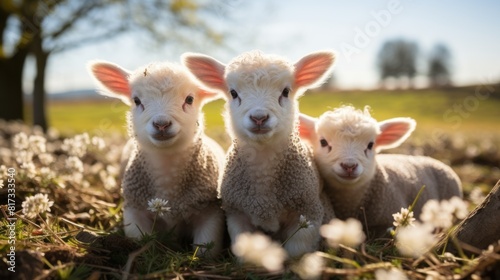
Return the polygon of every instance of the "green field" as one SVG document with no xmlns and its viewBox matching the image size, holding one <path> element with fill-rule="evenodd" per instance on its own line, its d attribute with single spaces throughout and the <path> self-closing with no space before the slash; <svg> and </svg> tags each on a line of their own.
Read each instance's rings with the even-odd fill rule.
<svg viewBox="0 0 500 280">
<path fill-rule="evenodd" d="M 461 133 L 470 135 L 493 134 L 500 133 L 500 94 L 498 90 L 491 92 L 492 88 L 482 87 L 470 87 L 446 91 L 442 90 L 386 91 L 345 91 L 323 92 L 309 92 L 300 99 L 300 110 L 305 113 L 317 117 L 325 111 L 346 104 L 351 104 L 359 108 L 370 105 L 372 109 L 372 115 L 379 120 L 395 117 L 411 117 L 417 120 L 418 125 L 414 137 L 422 137 L 434 131 L 443 131 L 449 133 Z M 125 114 L 128 108 L 118 100 L 110 99 L 106 101 L 77 101 L 53 102 L 49 103 L 48 111 L 50 124 L 64 134 L 87 132 L 94 134 L 100 134 L 117 131 L 125 135 Z M 224 131 L 224 123 L 221 115 L 224 107 L 224 101 L 220 100 L 207 105 L 204 109 L 207 128 L 207 134 L 226 144 L 229 139 Z"/>
</svg>

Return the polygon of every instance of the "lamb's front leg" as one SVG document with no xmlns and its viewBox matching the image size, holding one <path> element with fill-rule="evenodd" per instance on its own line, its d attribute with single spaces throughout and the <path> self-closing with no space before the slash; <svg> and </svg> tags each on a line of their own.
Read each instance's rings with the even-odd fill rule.
<svg viewBox="0 0 500 280">
<path fill-rule="evenodd" d="M 288 215 L 295 218 L 293 220 L 288 217 L 283 217 L 282 222 L 284 222 L 286 226 L 284 228 L 285 236 L 288 240 L 284 246 L 288 253 L 292 257 L 299 257 L 305 253 L 312 252 L 318 249 L 320 241 L 319 227 L 321 226 L 324 213 L 322 211 L 316 212 L 310 212 L 302 211 L 308 213 L 310 217 L 316 217 L 313 219 L 309 219 L 308 216 Z"/>
<path fill-rule="evenodd" d="M 319 245 L 320 237 L 318 230 L 318 228 L 314 227 L 308 228 L 302 228 L 293 235 L 287 242 L 284 246 L 290 257 L 298 257 L 306 253 L 311 252 L 317 250 Z M 288 237 L 296 231 L 296 227 L 295 229 L 288 231 Z"/>
<path fill-rule="evenodd" d="M 231 241 L 231 244 L 234 245 L 238 236 L 243 233 L 248 232 L 254 232 L 256 228 L 252 225 L 247 215 L 240 212 L 235 212 L 230 210 L 226 210 L 226 216 L 227 226 Z"/>
<path fill-rule="evenodd" d="M 152 231 L 153 221 L 151 214 L 147 209 L 139 209 L 131 207 L 124 207 L 123 212 L 123 219 L 125 235 L 128 237 L 137 238 L 141 238 L 143 234 L 151 234 Z"/>
<path fill-rule="evenodd" d="M 193 220 L 194 225 L 193 229 L 193 242 L 195 245 L 205 245 L 213 242 L 214 246 L 209 252 L 210 255 L 215 256 L 221 252 L 223 243 L 224 229 L 224 214 L 222 210 L 217 206 L 213 206 L 213 207 L 205 209 Z M 201 255 L 206 251 L 203 247 L 198 251 Z"/>
</svg>

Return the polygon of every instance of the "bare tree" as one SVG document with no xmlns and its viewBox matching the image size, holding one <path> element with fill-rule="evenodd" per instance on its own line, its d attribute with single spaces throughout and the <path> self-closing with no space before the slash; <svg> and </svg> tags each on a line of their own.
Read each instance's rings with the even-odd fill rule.
<svg viewBox="0 0 500 280">
<path fill-rule="evenodd" d="M 417 69 L 418 47 L 416 43 L 400 39 L 394 39 L 384 43 L 378 55 L 378 65 L 380 73 L 381 82 L 384 83 L 389 78 L 395 78 L 401 85 L 401 79 L 405 77 L 409 82 L 409 86 L 412 87 L 414 78 L 417 73 Z"/>
<path fill-rule="evenodd" d="M 430 55 L 429 62 L 428 76 L 430 81 L 430 85 L 434 87 L 447 86 L 451 85 L 451 54 L 448 48 L 443 44 L 437 44 L 432 50 Z"/>
<path fill-rule="evenodd" d="M 56 1 L 39 1 L 37 11 L 32 22 L 37 31 L 34 35 L 31 44 L 31 52 L 35 58 L 36 62 L 36 75 L 33 84 L 33 124 L 42 127 L 45 131 L 48 126 L 45 109 L 45 81 L 47 64 L 51 54 L 64 51 L 90 43 L 111 38 L 116 35 L 126 30 L 126 23 L 113 14 L 114 10 L 119 8 L 123 3 L 107 0 L 89 0 L 85 1 L 67 0 L 60 0 Z M 95 26 L 105 26 L 105 28 L 95 28 Z M 88 29 L 94 26 L 93 30 Z"/>
<path fill-rule="evenodd" d="M 34 55 L 36 62 L 36 74 L 33 90 L 33 106 L 34 124 L 46 129 L 48 125 L 45 110 L 45 73 L 47 64 L 52 54 L 73 49 L 86 44 L 109 39 L 125 31 L 136 30 L 147 31 L 148 36 L 159 42 L 167 42 L 171 44 L 185 43 L 194 40 L 200 40 L 217 43 L 223 40 L 223 35 L 211 29 L 210 24 L 200 19 L 202 14 L 208 18 L 215 13 L 220 18 L 225 7 L 220 5 L 215 8 L 201 1 L 174 0 L 170 1 L 154 0 L 145 1 L 135 0 L 27 0 L 21 1 L 5 0 L 0 7 L 0 36 L 8 29 L 12 33 L 24 36 L 20 43 L 12 45 L 14 55 L 4 63 L 0 59 L 0 85 L 2 89 L 0 96 L 11 100 L 16 99 L 15 106 L 6 102 L 0 102 L 7 110 L 0 110 L 0 118 L 7 119 L 23 119 L 22 82 L 22 73 L 26 56 L 30 53 Z M 10 72 L 13 67 L 19 70 L 15 80 L 7 81 L 8 76 L 1 74 Z M 9 18 L 14 18 L 21 23 L 15 26 L 8 26 Z M 30 27 L 30 33 L 25 37 L 23 24 Z"/>
</svg>

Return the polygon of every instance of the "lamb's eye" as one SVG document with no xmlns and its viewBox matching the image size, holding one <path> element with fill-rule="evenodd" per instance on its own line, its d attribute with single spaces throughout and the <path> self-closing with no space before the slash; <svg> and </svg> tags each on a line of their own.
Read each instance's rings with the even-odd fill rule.
<svg viewBox="0 0 500 280">
<path fill-rule="evenodd" d="M 238 98 L 238 94 L 236 90 L 232 89 L 231 88 L 230 93 L 231 95 L 233 99 L 234 99 Z"/>
<path fill-rule="evenodd" d="M 371 150 L 373 148 L 374 142 L 369 142 L 368 147 L 367 145 L 367 149 Z"/>
<path fill-rule="evenodd" d="M 291 90 L 287 87 L 283 89 L 282 94 L 283 97 L 288 97 L 290 91 Z"/>
<path fill-rule="evenodd" d="M 328 146 L 328 142 L 324 139 L 321 139 L 320 141 L 321 147 L 327 147 Z"/>
<path fill-rule="evenodd" d="M 136 106 L 142 105 L 141 104 L 141 102 L 139 98 L 138 97 L 134 97 L 133 99 Z"/>
<path fill-rule="evenodd" d="M 190 105 L 192 105 L 194 101 L 194 97 L 190 95 L 186 97 L 185 102 L 186 103 Z"/>
</svg>

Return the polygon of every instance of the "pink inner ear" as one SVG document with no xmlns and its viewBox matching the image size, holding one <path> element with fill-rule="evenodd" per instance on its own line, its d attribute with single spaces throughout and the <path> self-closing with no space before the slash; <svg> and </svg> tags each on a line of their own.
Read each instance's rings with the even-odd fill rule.
<svg viewBox="0 0 500 280">
<path fill-rule="evenodd" d="M 217 93 L 215 93 L 203 90 L 199 90 L 198 95 L 198 96 L 202 102 L 208 102 L 217 99 L 219 97 Z"/>
<path fill-rule="evenodd" d="M 314 131 L 315 121 L 310 117 L 306 115 L 300 113 L 299 118 L 299 136 L 304 139 L 312 140 L 314 136 Z"/>
<path fill-rule="evenodd" d="M 307 139 L 311 139 L 311 134 L 310 130 L 306 128 L 301 124 L 299 126 L 299 136 L 302 138 Z"/>
<path fill-rule="evenodd" d="M 226 90 L 226 87 L 224 77 L 224 66 L 211 59 L 203 57 L 188 57 L 184 60 L 186 65 L 192 73 L 194 75 L 202 82 L 208 87 L 217 89 Z"/>
<path fill-rule="evenodd" d="M 304 87 L 309 86 L 317 82 L 321 82 L 321 79 L 333 64 L 333 56 L 321 53 L 322 54 L 314 54 L 304 58 L 296 64 L 295 79 L 295 84 L 299 87 Z"/>
<path fill-rule="evenodd" d="M 400 141 L 404 141 L 405 137 L 408 133 L 410 128 L 410 124 L 406 123 L 388 123 L 381 128 L 382 130 L 381 134 L 377 137 L 376 142 L 376 146 L 381 146 L 392 145 Z"/>
<path fill-rule="evenodd" d="M 115 93 L 121 94 L 130 97 L 131 91 L 128 81 L 128 74 L 115 67 L 107 65 L 99 64 L 93 67 L 92 70 L 95 76 L 104 86 L 110 90 Z"/>
</svg>

